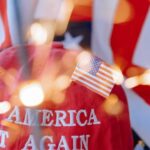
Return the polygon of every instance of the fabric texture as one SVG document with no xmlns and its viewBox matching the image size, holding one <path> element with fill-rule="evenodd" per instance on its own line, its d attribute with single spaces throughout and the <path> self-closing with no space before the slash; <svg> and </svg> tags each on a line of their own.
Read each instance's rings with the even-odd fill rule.
<svg viewBox="0 0 150 150">
<path fill-rule="evenodd" d="M 28 115 L 29 119 L 25 124 L 25 115 L 27 118 L 27 112 L 30 108 L 14 105 L 8 113 L 4 115 L 0 115 L 1 123 L 0 127 L 0 131 L 5 131 L 9 133 L 8 137 L 6 137 L 5 142 L 6 147 L 3 149 L 10 150 L 16 150 L 27 149 L 42 150 L 44 144 L 44 150 L 45 150 L 51 147 L 53 149 L 75 149 L 82 150 L 80 149 L 99 150 L 132 150 L 132 135 L 130 127 L 129 115 L 127 101 L 126 97 L 121 87 L 116 85 L 111 92 L 115 94 L 119 97 L 119 101 L 123 104 L 123 111 L 118 115 L 110 115 L 103 109 L 103 104 L 106 100 L 101 96 L 89 90 L 85 87 L 73 81 L 66 91 L 65 100 L 61 104 L 57 104 L 53 103 L 50 99 L 46 101 L 41 105 L 33 109 L 36 110 L 40 110 L 38 119 L 41 124 L 38 126 L 33 126 L 28 124 L 31 118 Z M 7 70 L 11 68 L 16 68 L 18 71 L 21 67 L 18 62 L 16 49 L 19 47 L 13 47 L 0 52 L 0 66 Z M 68 51 L 66 51 L 58 44 L 53 45 L 49 59 L 49 67 L 51 68 L 54 64 L 57 59 L 61 60 L 66 53 L 71 53 Z M 4 90 L 6 86 L 4 83 L 0 83 L 1 87 L 0 87 L 3 91 L 3 95 L 0 100 L 3 101 L 5 97 L 9 100 L 9 95 L 7 95 L 7 91 Z M 35 50 L 35 46 L 27 46 L 30 56 L 32 56 Z M 42 125 L 43 119 L 47 119 L 44 126 Z M 9 125 L 5 123 L 5 124 L 2 123 L 5 118 Z M 46 110 L 52 113 L 46 115 Z M 17 119 L 19 114 L 20 118 L 18 121 Z M 68 111 L 72 109 L 72 113 Z M 51 125 L 47 125 L 52 121 Z M 62 121 L 60 118 L 63 116 Z M 64 72 L 63 68 L 61 71 Z"/>
</svg>

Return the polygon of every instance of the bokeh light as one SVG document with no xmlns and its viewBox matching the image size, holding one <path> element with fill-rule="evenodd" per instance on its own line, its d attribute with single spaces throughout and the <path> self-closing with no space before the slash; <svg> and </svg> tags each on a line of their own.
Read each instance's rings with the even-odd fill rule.
<svg viewBox="0 0 150 150">
<path fill-rule="evenodd" d="M 11 107 L 10 103 L 7 101 L 2 101 L 4 102 L 0 102 L 0 114 L 3 114 L 9 111 Z"/>
<path fill-rule="evenodd" d="M 68 52 L 64 54 L 63 58 L 61 60 L 61 64 L 66 71 L 64 72 L 68 75 L 71 76 L 73 71 L 74 71 L 76 64 L 76 57 L 78 56 L 78 52 L 74 51 L 75 52 L 69 51 Z"/>
<path fill-rule="evenodd" d="M 110 115 L 118 115 L 122 113 L 123 109 L 123 104 L 119 99 L 117 96 L 118 95 L 112 94 L 104 101 L 103 106 L 103 108 L 106 113 Z"/>
<path fill-rule="evenodd" d="M 39 23 L 35 23 L 31 25 L 30 31 L 31 37 L 31 41 L 35 42 L 35 43 L 40 45 L 41 44 L 45 44 L 47 42 L 48 38 L 48 33 L 46 29 L 47 28 L 43 28 L 45 27 L 43 26 Z"/>
<path fill-rule="evenodd" d="M 81 68 L 84 68 L 86 71 L 86 68 L 88 72 L 89 68 L 86 66 L 90 66 L 88 65 L 90 62 L 91 58 L 91 54 L 89 52 L 85 51 L 84 51 L 80 53 L 77 58 L 77 64 L 80 64 Z"/>
<path fill-rule="evenodd" d="M 150 70 L 146 70 L 139 78 L 140 81 L 139 81 L 141 85 L 150 85 Z"/>
<path fill-rule="evenodd" d="M 72 13 L 72 11 L 74 7 L 74 1 L 70 0 L 63 0 L 61 4 L 60 9 L 58 12 L 58 15 L 56 21 L 56 33 L 57 35 L 61 35 L 66 31 L 69 21 L 70 17 Z"/>
<path fill-rule="evenodd" d="M 125 83 L 125 87 L 131 89 L 129 88 L 133 88 L 139 85 L 139 78 L 140 77 L 136 76 L 134 77 L 133 77 L 126 79 Z"/>
<path fill-rule="evenodd" d="M 22 103 L 26 106 L 36 106 L 40 104 L 44 101 L 44 93 L 41 85 L 37 82 L 29 82 L 31 83 L 27 83 L 23 85 L 22 86 L 19 92 L 19 97 Z"/>
<path fill-rule="evenodd" d="M 60 90 L 65 90 L 70 84 L 71 80 L 70 80 L 69 76 L 65 75 L 62 75 L 58 77 L 55 81 L 55 85 L 58 91 L 59 90 L 62 91 Z"/>
<path fill-rule="evenodd" d="M 126 75 L 129 77 L 136 76 L 141 74 L 143 70 L 142 70 L 137 67 L 129 67 L 126 72 Z"/>
<path fill-rule="evenodd" d="M 150 70 L 146 70 L 143 74 L 131 77 L 127 79 L 126 79 L 125 83 L 125 87 L 130 89 L 131 88 L 138 87 L 136 86 L 143 85 L 150 85 Z"/>
<path fill-rule="evenodd" d="M 51 101 L 54 103 L 58 105 L 64 102 L 65 98 L 65 92 L 61 92 L 56 90 L 54 90 L 51 96 Z"/>
<path fill-rule="evenodd" d="M 113 66 L 113 70 L 112 68 L 113 72 L 113 79 L 115 83 L 115 84 L 120 85 L 124 82 L 124 77 L 121 70 L 118 66 Z"/>
<path fill-rule="evenodd" d="M 125 0 L 119 0 L 119 3 L 117 8 L 116 13 L 114 20 L 114 23 L 118 24 L 119 23 L 123 23 L 131 20 L 133 16 L 134 12 L 132 6 L 129 1 Z"/>
</svg>

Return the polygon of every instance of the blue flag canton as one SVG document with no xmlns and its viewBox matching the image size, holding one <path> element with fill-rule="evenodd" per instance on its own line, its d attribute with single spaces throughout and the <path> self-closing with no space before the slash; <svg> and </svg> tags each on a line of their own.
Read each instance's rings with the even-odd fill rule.
<svg viewBox="0 0 150 150">
<path fill-rule="evenodd" d="M 90 74 L 96 76 L 97 72 L 98 72 L 100 67 L 102 63 L 102 60 L 100 58 L 93 56 L 91 59 L 91 64 L 90 62 L 91 66 L 91 69 L 89 71 Z"/>
<path fill-rule="evenodd" d="M 81 70 L 82 69 L 90 74 L 94 76 L 96 76 L 97 72 L 98 72 L 100 67 L 102 63 L 102 60 L 99 58 L 95 56 L 92 56 L 88 59 L 90 60 L 86 60 L 88 61 L 84 63 L 84 66 L 81 62 L 81 65 L 79 62 L 78 66 Z"/>
</svg>

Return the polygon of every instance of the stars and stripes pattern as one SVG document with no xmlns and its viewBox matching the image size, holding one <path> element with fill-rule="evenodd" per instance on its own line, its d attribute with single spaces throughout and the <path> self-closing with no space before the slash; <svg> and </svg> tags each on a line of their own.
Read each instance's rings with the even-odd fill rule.
<svg viewBox="0 0 150 150">
<path fill-rule="evenodd" d="M 124 12 L 121 8 L 126 6 L 122 2 L 124 1 L 119 1 L 105 0 L 105 3 L 102 2 L 102 0 L 95 0 L 94 3 L 92 29 L 92 47 L 94 54 L 102 58 L 111 64 L 116 64 L 121 67 L 123 73 L 126 78 L 132 77 L 129 74 L 128 70 L 132 68 L 137 70 L 134 75 L 138 75 L 138 73 L 142 71 L 142 72 L 150 67 L 149 59 L 150 53 L 149 49 L 150 45 L 149 38 L 150 40 L 150 32 L 149 28 L 150 24 L 150 0 L 145 0 L 141 1 L 140 6 L 138 0 L 132 0 L 126 1 L 131 14 L 131 18 L 123 21 L 119 23 L 116 23 L 114 18 L 118 18 L 119 16 L 123 17 Z M 149 93 L 150 89 L 150 85 L 141 85 L 137 87 L 129 90 L 124 88 L 128 100 L 128 104 L 130 113 L 131 125 L 134 130 L 144 141 L 150 148 L 150 119 L 146 119 L 150 117 L 150 95 Z M 125 8 L 126 14 L 128 12 Z"/>
<path fill-rule="evenodd" d="M 83 60 L 79 61 L 73 73 L 72 78 L 73 81 L 77 82 L 82 85 L 93 91 L 102 96 L 106 98 L 109 96 L 114 85 L 113 75 L 113 71 L 109 65 L 104 62 L 99 58 L 94 56 L 90 56 L 90 57 L 85 63 L 85 60 Z"/>
</svg>

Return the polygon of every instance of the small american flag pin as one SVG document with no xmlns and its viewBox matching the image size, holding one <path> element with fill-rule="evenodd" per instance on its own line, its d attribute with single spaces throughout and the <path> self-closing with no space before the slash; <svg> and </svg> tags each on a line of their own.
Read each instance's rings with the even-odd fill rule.
<svg viewBox="0 0 150 150">
<path fill-rule="evenodd" d="M 80 84 L 81 84 L 94 92 L 95 92 L 100 95 L 106 98 L 110 95 L 112 89 L 115 83 L 113 77 L 113 69 L 111 69 L 111 67 L 99 58 L 91 55 L 88 60 L 82 59 L 80 60 L 79 61 L 72 75 L 72 80 Z"/>
</svg>

